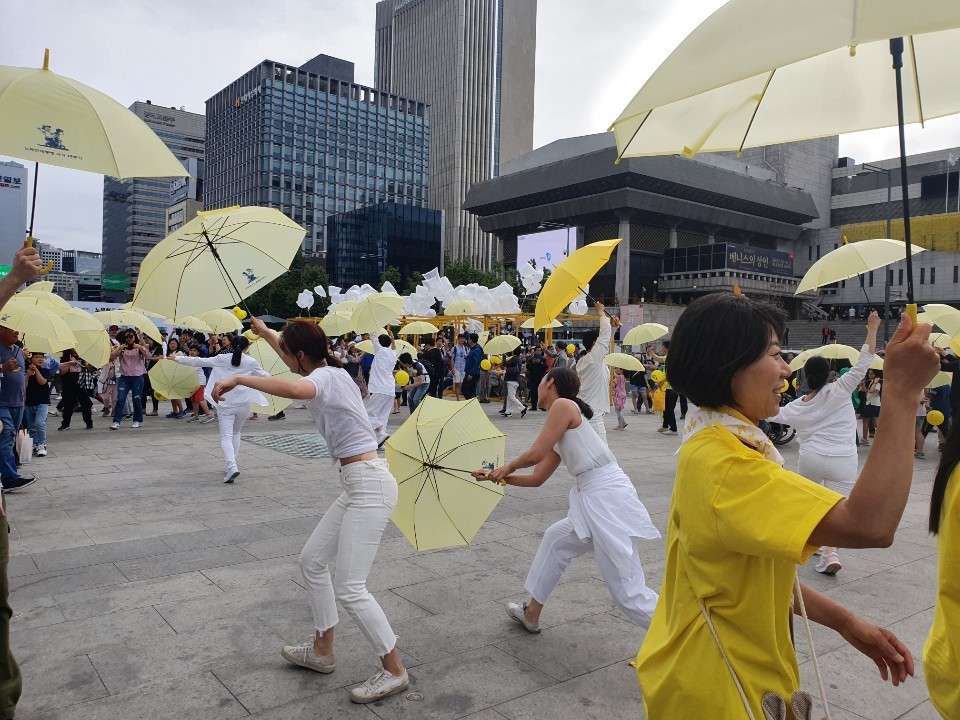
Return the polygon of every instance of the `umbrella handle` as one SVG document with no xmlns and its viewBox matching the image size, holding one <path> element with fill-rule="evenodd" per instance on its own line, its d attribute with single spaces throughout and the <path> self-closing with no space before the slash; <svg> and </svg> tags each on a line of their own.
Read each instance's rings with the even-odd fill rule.
<svg viewBox="0 0 960 720">
<path fill-rule="evenodd" d="M 911 319 L 913 326 L 916 327 L 918 320 L 918 307 L 916 303 L 908 303 L 905 309 L 907 313 Z"/>
<path fill-rule="evenodd" d="M 45 275 L 52 271 L 54 265 L 53 260 L 48 260 L 44 267 L 39 270 L 38 273 L 40 275 Z M 33 247 L 35 239 L 32 236 L 28 236 L 24 243 L 24 247 Z"/>
</svg>

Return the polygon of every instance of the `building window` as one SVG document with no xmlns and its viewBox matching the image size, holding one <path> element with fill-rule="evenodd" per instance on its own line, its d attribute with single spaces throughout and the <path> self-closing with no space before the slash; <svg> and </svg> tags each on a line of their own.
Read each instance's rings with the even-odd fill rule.
<svg viewBox="0 0 960 720">
<path fill-rule="evenodd" d="M 956 283 L 960 282 L 960 266 L 953 266 L 953 281 L 956 285 Z"/>
<path fill-rule="evenodd" d="M 931 267 L 930 270 L 930 285 L 935 284 L 935 267 Z"/>
<path fill-rule="evenodd" d="M 869 276 L 868 283 L 869 281 L 869 287 L 873 287 L 874 285 L 874 275 L 873 271 L 870 271 Z"/>
<path fill-rule="evenodd" d="M 821 249 L 820 245 L 817 245 L 816 250 L 816 256 L 818 260 L 820 259 L 821 255 Z"/>
<path fill-rule="evenodd" d="M 904 272 L 901 268 L 898 272 L 898 285 L 902 286 L 903 284 Z"/>
<path fill-rule="evenodd" d="M 925 268 L 921 268 L 920 271 L 920 283 L 921 285 L 925 284 Z"/>
<path fill-rule="evenodd" d="M 808 246 L 808 261 L 812 261 L 813 257 L 813 246 L 811 245 L 812 246 Z"/>
<path fill-rule="evenodd" d="M 893 270 L 891 269 L 887 271 L 887 283 L 888 285 L 892 285 L 894 281 Z"/>
</svg>

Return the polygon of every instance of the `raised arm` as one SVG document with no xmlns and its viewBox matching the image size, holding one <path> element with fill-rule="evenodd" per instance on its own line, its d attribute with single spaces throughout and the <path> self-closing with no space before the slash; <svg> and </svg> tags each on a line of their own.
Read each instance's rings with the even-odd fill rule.
<svg viewBox="0 0 960 720">
<path fill-rule="evenodd" d="M 591 349 L 590 354 L 594 356 L 597 362 L 602 362 L 603 358 L 610 352 L 610 346 L 612 335 L 612 325 L 611 318 L 606 314 L 604 305 L 598 301 L 595 304 L 595 308 L 598 313 L 600 329 L 598 338 Z"/>
<path fill-rule="evenodd" d="M 266 340 L 271 347 L 277 354 L 281 354 L 279 338 L 280 339 L 279 333 L 268 328 L 262 321 L 255 317 L 251 316 L 251 328 L 255 334 Z"/>
<path fill-rule="evenodd" d="M 254 389 L 264 393 L 295 400 L 309 400 L 315 398 L 317 393 L 316 387 L 310 380 L 304 379 L 294 381 L 276 378 L 270 376 L 238 375 L 217 382 L 213 390 L 213 397 L 216 402 L 221 402 L 225 394 L 234 388 L 240 385 Z"/>
<path fill-rule="evenodd" d="M 913 472 L 914 429 L 918 394 L 939 369 L 939 357 L 929 341 L 931 326 L 925 323 L 914 329 L 908 315 L 904 313 L 897 331 L 888 346 L 885 362 L 883 410 L 884 418 L 877 431 L 877 440 L 848 499 L 839 501 L 823 518 L 811 534 L 809 544 L 852 548 L 869 547 L 887 547 L 892 543 L 910 492 Z"/>
<path fill-rule="evenodd" d="M 176 363 L 196 367 L 214 367 L 222 363 L 217 362 L 217 358 L 222 356 L 215 356 L 206 358 L 186 356 L 181 355 L 173 358 Z"/>
<path fill-rule="evenodd" d="M 846 394 L 852 394 L 859 384 L 865 377 L 871 363 L 875 357 L 877 332 L 880 325 L 880 318 L 874 310 L 868 318 L 868 330 L 862 351 L 855 365 L 835 382 Z"/>
<path fill-rule="evenodd" d="M 31 246 L 25 246 L 15 253 L 11 270 L 0 281 L 0 309 L 14 296 L 18 289 L 28 281 L 36 277 L 43 266 L 43 262 L 37 250 Z"/>
</svg>

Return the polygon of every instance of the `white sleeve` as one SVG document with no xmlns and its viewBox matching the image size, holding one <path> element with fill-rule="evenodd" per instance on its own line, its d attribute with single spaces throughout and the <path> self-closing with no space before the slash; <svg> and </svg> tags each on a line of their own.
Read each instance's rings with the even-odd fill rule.
<svg viewBox="0 0 960 720">
<path fill-rule="evenodd" d="M 176 363 L 196 367 L 213 367 L 217 364 L 213 360 L 213 358 L 208 358 L 194 357 L 178 355 L 173 358 Z"/>
<path fill-rule="evenodd" d="M 598 338 L 590 352 L 595 358 L 598 363 L 602 363 L 604 358 L 608 354 L 612 335 L 612 324 L 610 318 L 604 313 L 600 320 L 600 329 Z"/>
<path fill-rule="evenodd" d="M 835 383 L 837 387 L 848 395 L 852 395 L 866 375 L 870 364 L 874 360 L 874 355 L 869 352 L 868 346 L 864 344 L 861 350 L 861 353 L 855 365 L 846 373 L 838 378 Z"/>
</svg>

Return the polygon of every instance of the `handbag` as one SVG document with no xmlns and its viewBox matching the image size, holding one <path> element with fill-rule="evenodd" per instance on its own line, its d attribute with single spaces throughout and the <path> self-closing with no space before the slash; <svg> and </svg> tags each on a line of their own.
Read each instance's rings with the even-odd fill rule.
<svg viewBox="0 0 960 720">
<path fill-rule="evenodd" d="M 21 429 L 18 433 L 15 441 L 17 454 L 21 465 L 26 465 L 31 463 L 33 451 L 33 438 L 25 431 Z"/>
<path fill-rule="evenodd" d="M 809 622 L 805 608 L 798 576 L 795 574 L 794 591 L 795 601 L 798 601 L 803 619 L 809 648 L 824 710 L 823 720 L 831 720 L 825 691 L 814 646 Z M 742 685 L 723 648 L 714 626 L 702 601 L 699 602 L 700 609 L 735 684 L 749 720 L 756 720 Z M 787 700 L 773 692 L 766 692 L 761 701 L 761 706 L 765 720 L 787 720 Z M 812 720 L 813 700 L 810 694 L 802 690 L 797 690 L 791 695 L 790 702 L 794 715 L 799 720 Z"/>
</svg>

